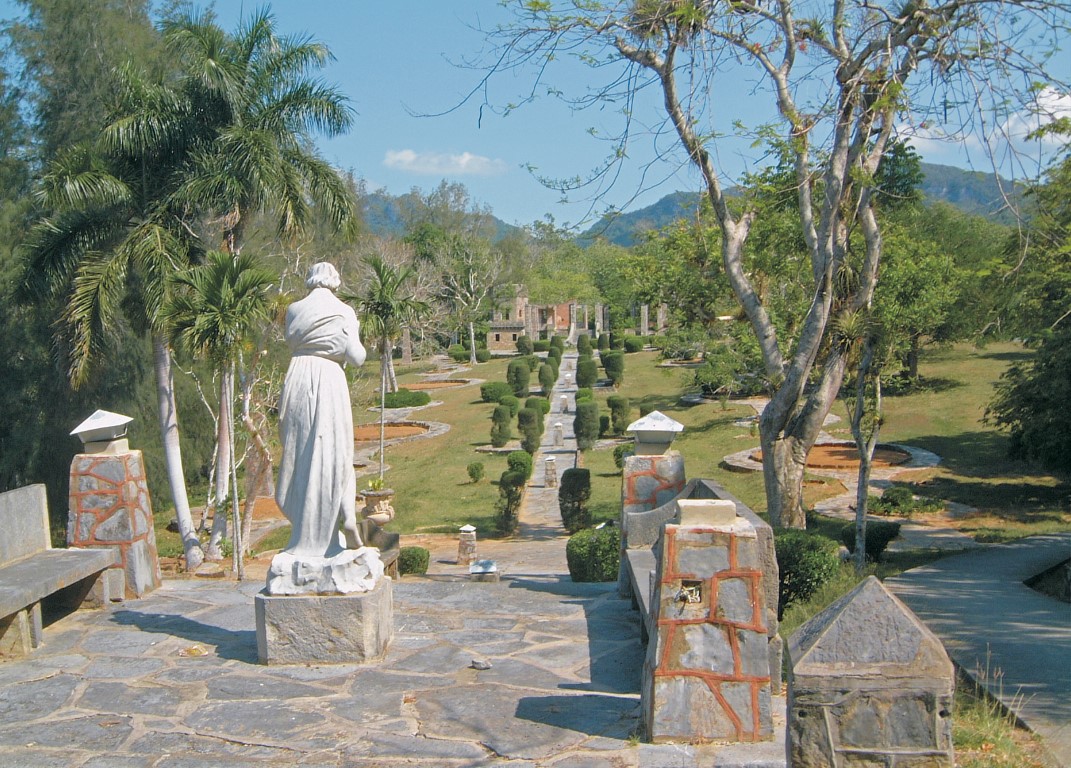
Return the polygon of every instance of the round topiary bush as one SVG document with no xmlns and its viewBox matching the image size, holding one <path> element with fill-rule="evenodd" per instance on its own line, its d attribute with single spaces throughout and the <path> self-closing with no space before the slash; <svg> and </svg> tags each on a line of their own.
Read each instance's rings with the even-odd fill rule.
<svg viewBox="0 0 1071 768">
<path fill-rule="evenodd" d="M 607 398 L 607 404 L 611 412 L 612 433 L 616 435 L 624 434 L 630 422 L 630 414 L 631 410 L 629 398 L 618 395 L 612 395 Z"/>
<path fill-rule="evenodd" d="M 558 349 L 559 353 L 564 352 L 564 345 L 565 339 L 561 336 L 556 335 L 550 338 L 550 349 Z"/>
<path fill-rule="evenodd" d="M 513 391 L 508 383 L 499 381 L 484 382 L 480 387 L 481 399 L 487 403 L 499 403 L 503 397 L 509 396 L 513 395 Z"/>
<path fill-rule="evenodd" d="M 426 548 L 414 546 L 408 546 L 400 548 L 397 562 L 399 574 L 403 576 L 411 574 L 422 575 L 426 574 L 430 560 L 430 551 Z"/>
<path fill-rule="evenodd" d="M 499 498 L 495 508 L 495 523 L 497 532 L 502 535 L 512 535 L 516 530 L 518 522 L 517 514 L 523 495 L 524 487 L 527 481 L 523 473 L 507 470 L 502 473 L 499 482 Z"/>
<path fill-rule="evenodd" d="M 594 400 L 594 394 L 592 389 L 588 387 L 578 388 L 574 398 L 576 403 Z"/>
<path fill-rule="evenodd" d="M 385 393 L 384 400 L 385 408 L 406 408 L 417 407 L 426 405 L 431 402 L 431 397 L 427 392 L 421 391 L 412 391 L 401 387 L 397 392 Z"/>
<path fill-rule="evenodd" d="M 549 399 L 537 396 L 530 396 L 525 402 L 524 407 L 535 410 L 544 416 L 550 412 L 551 406 Z"/>
<path fill-rule="evenodd" d="M 455 344 L 448 347 L 447 352 L 448 356 L 455 362 L 463 363 L 469 361 L 470 357 L 468 350 L 462 344 Z"/>
<path fill-rule="evenodd" d="M 887 521 L 867 521 L 865 546 L 865 556 L 868 561 L 878 562 L 887 547 L 899 534 L 901 525 L 897 522 Z M 845 526 L 841 533 L 841 541 L 850 551 L 855 552 L 856 538 L 855 524 L 853 523 Z"/>
<path fill-rule="evenodd" d="M 531 338 L 526 335 L 521 335 L 516 342 L 516 347 L 519 354 L 523 356 L 531 355 L 534 350 Z"/>
<path fill-rule="evenodd" d="M 616 388 L 623 382 L 624 370 L 625 366 L 624 353 L 619 351 L 612 351 L 608 353 L 601 354 L 601 358 L 604 369 L 613 386 Z"/>
<path fill-rule="evenodd" d="M 529 355 L 522 358 L 520 358 L 526 361 L 529 367 L 530 372 L 536 372 L 542 363 L 542 359 L 537 356 L 533 355 Z"/>
<path fill-rule="evenodd" d="M 529 454 L 534 454 L 538 449 L 541 441 L 543 420 L 541 412 L 531 408 L 523 408 L 518 413 L 518 429 L 522 436 L 522 449 Z"/>
<path fill-rule="evenodd" d="M 491 358 L 491 352 L 487 349 L 482 347 L 476 349 L 476 359 L 478 363 L 484 363 L 488 362 Z"/>
<path fill-rule="evenodd" d="M 591 358 L 579 358 L 576 367 L 576 383 L 579 388 L 589 388 L 594 387 L 598 379 L 598 368 L 596 362 Z"/>
<path fill-rule="evenodd" d="M 787 530 L 775 534 L 775 548 L 779 571 L 779 590 L 778 613 L 780 618 L 789 605 L 809 599 L 821 586 L 835 575 L 840 566 L 837 542 L 826 537 L 798 530 Z"/>
<path fill-rule="evenodd" d="M 469 463 L 466 468 L 466 471 L 470 480 L 473 484 L 480 482 L 485 475 L 485 467 L 483 463 L 478 461 Z"/>
<path fill-rule="evenodd" d="M 597 342 L 597 346 L 598 350 L 603 351 L 610 349 L 610 338 L 609 334 L 605 333 L 601 333 L 598 337 Z"/>
<path fill-rule="evenodd" d="M 507 457 L 507 472 L 521 474 L 525 483 L 531 477 L 533 466 L 532 455 L 525 451 L 511 451 Z"/>
<path fill-rule="evenodd" d="M 501 398 L 500 404 L 509 407 L 511 418 L 515 417 L 521 408 L 520 399 L 511 394 L 510 394 Z"/>
<path fill-rule="evenodd" d="M 533 352 L 548 352 L 550 345 L 550 341 L 545 339 L 538 339 L 533 341 Z"/>
<path fill-rule="evenodd" d="M 614 464 L 619 471 L 623 470 L 626 457 L 633 454 L 634 450 L 634 443 L 623 443 L 614 447 L 613 452 Z"/>
<path fill-rule="evenodd" d="M 580 357 L 589 357 L 593 355 L 593 350 L 590 337 L 586 334 L 578 335 L 577 342 L 577 351 Z"/>
<path fill-rule="evenodd" d="M 547 363 L 540 364 L 538 372 L 538 379 L 542 390 L 545 396 L 549 396 L 553 389 L 556 379 L 553 366 Z"/>
<path fill-rule="evenodd" d="M 582 451 L 590 450 L 594 445 L 599 435 L 599 411 L 597 403 L 592 400 L 579 402 L 576 406 L 576 414 L 573 425 L 578 448 Z"/>
<path fill-rule="evenodd" d="M 644 347 L 644 338 L 637 336 L 626 336 L 623 341 L 623 345 L 625 353 L 636 353 L 642 351 Z"/>
<path fill-rule="evenodd" d="M 617 580 L 620 560 L 620 534 L 616 527 L 608 525 L 601 528 L 588 528 L 577 532 L 569 538 L 566 549 L 567 563 L 571 578 L 575 582 L 609 582 Z"/>
</svg>

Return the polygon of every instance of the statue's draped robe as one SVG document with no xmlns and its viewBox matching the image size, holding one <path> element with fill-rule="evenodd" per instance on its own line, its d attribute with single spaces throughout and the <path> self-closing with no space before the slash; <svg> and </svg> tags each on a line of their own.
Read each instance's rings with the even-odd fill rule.
<svg viewBox="0 0 1071 768">
<path fill-rule="evenodd" d="M 292 526 L 292 534 L 286 550 L 298 557 L 331 557 L 342 551 L 338 536 L 339 520 L 352 520 L 355 514 L 356 483 L 353 465 L 354 438 L 352 413 L 343 362 L 361 366 L 366 356 L 359 339 L 359 324 L 353 309 L 338 299 L 328 288 L 317 288 L 305 298 L 290 305 L 287 313 L 285 335 L 292 357 L 284 382 L 279 408 L 282 451 L 275 499 Z"/>
</svg>

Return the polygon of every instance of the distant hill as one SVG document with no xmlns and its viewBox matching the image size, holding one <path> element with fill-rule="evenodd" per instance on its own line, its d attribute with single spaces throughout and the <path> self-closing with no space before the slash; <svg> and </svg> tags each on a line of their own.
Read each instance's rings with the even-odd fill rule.
<svg viewBox="0 0 1071 768">
<path fill-rule="evenodd" d="M 1001 178 L 998 186 L 997 175 L 964 170 L 953 166 L 921 163 L 924 179 L 921 188 L 927 202 L 946 202 L 968 213 L 986 216 L 1003 223 L 1011 223 L 1013 219 L 1001 194 L 1001 185 L 1014 202 L 1021 202 L 1024 189 L 1022 185 Z M 700 193 L 675 192 L 642 209 L 606 216 L 579 236 L 578 240 L 586 245 L 599 238 L 627 247 L 637 243 L 647 231 L 661 229 L 679 218 L 693 216 L 700 200 Z"/>
<path fill-rule="evenodd" d="M 398 198 L 382 191 L 376 191 L 361 195 L 359 200 L 365 224 L 372 235 L 402 237 L 406 233 Z M 497 242 L 519 229 L 492 216 L 492 224 L 495 231 L 491 239 Z"/>
</svg>

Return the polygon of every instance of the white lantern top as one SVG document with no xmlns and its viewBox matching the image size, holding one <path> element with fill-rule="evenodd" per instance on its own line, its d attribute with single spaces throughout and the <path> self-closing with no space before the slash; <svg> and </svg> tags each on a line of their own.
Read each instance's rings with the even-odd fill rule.
<svg viewBox="0 0 1071 768">
<path fill-rule="evenodd" d="M 636 454 L 649 455 L 664 453 L 678 434 L 683 431 L 684 426 L 659 411 L 653 411 L 629 425 L 626 430 L 634 435 L 636 439 Z"/>
<path fill-rule="evenodd" d="M 104 410 L 99 409 L 71 431 L 70 435 L 77 435 L 84 444 L 110 441 L 125 437 L 127 433 L 127 427 L 134 419 L 128 416 Z"/>
<path fill-rule="evenodd" d="M 476 531 L 476 528 L 470 524 L 466 524 L 459 528 L 460 532 L 467 533 L 471 533 Z"/>
</svg>

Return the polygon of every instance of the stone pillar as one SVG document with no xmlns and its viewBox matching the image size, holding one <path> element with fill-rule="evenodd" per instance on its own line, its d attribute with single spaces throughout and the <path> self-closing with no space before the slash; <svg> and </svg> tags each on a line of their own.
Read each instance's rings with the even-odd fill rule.
<svg viewBox="0 0 1071 768">
<path fill-rule="evenodd" d="M 604 323 L 603 322 L 604 313 L 602 304 L 596 304 L 594 310 L 594 330 L 593 330 L 595 338 L 593 341 L 603 332 Z"/>
<path fill-rule="evenodd" d="M 622 514 L 647 511 L 667 503 L 675 498 L 682 491 L 686 481 L 683 456 L 677 450 L 669 450 L 664 453 L 653 455 L 633 455 L 626 457 L 623 469 L 622 492 Z"/>
<path fill-rule="evenodd" d="M 555 447 L 562 447 L 564 444 L 564 426 L 562 422 L 555 422 L 554 427 L 554 443 Z"/>
<path fill-rule="evenodd" d="M 656 629 L 649 640 L 641 685 L 641 715 L 647 741 L 699 743 L 708 740 L 754 741 L 772 739 L 773 732 L 764 586 L 755 530 L 747 519 L 736 515 L 732 503 L 693 501 L 700 510 L 682 510 L 682 524 L 666 524 L 661 541 L 652 602 Z"/>
<path fill-rule="evenodd" d="M 802 626 L 788 641 L 789 667 L 786 752 L 789 765 L 810 768 L 821 766 L 893 766 L 907 768 L 951 768 L 954 764 L 951 715 L 954 686 L 954 668 L 938 638 L 873 575 Z"/>
<path fill-rule="evenodd" d="M 124 575 L 126 597 L 140 597 L 160 586 L 161 576 L 154 531 L 152 511 L 141 450 L 128 450 L 112 453 L 85 453 L 75 455 L 70 469 L 69 512 L 67 539 L 68 546 L 86 548 L 110 548 L 118 552 Z"/>
<path fill-rule="evenodd" d="M 649 335 L 649 305 L 645 303 L 640 306 L 639 335 L 641 336 L 645 336 Z"/>
<path fill-rule="evenodd" d="M 560 413 L 568 413 L 568 397 L 565 395 L 561 395 L 559 399 L 560 405 Z"/>
<path fill-rule="evenodd" d="M 668 304 L 662 303 L 658 305 L 656 312 L 656 329 L 659 333 L 665 330 L 668 324 Z"/>
<path fill-rule="evenodd" d="M 465 525 L 460 528 L 457 561 L 457 565 L 469 565 L 477 560 L 477 552 L 476 529 L 470 525 Z"/>
<path fill-rule="evenodd" d="M 546 488 L 556 488 L 558 485 L 558 479 L 556 465 L 556 461 L 554 457 L 547 457 L 545 461 L 544 484 Z"/>
</svg>

